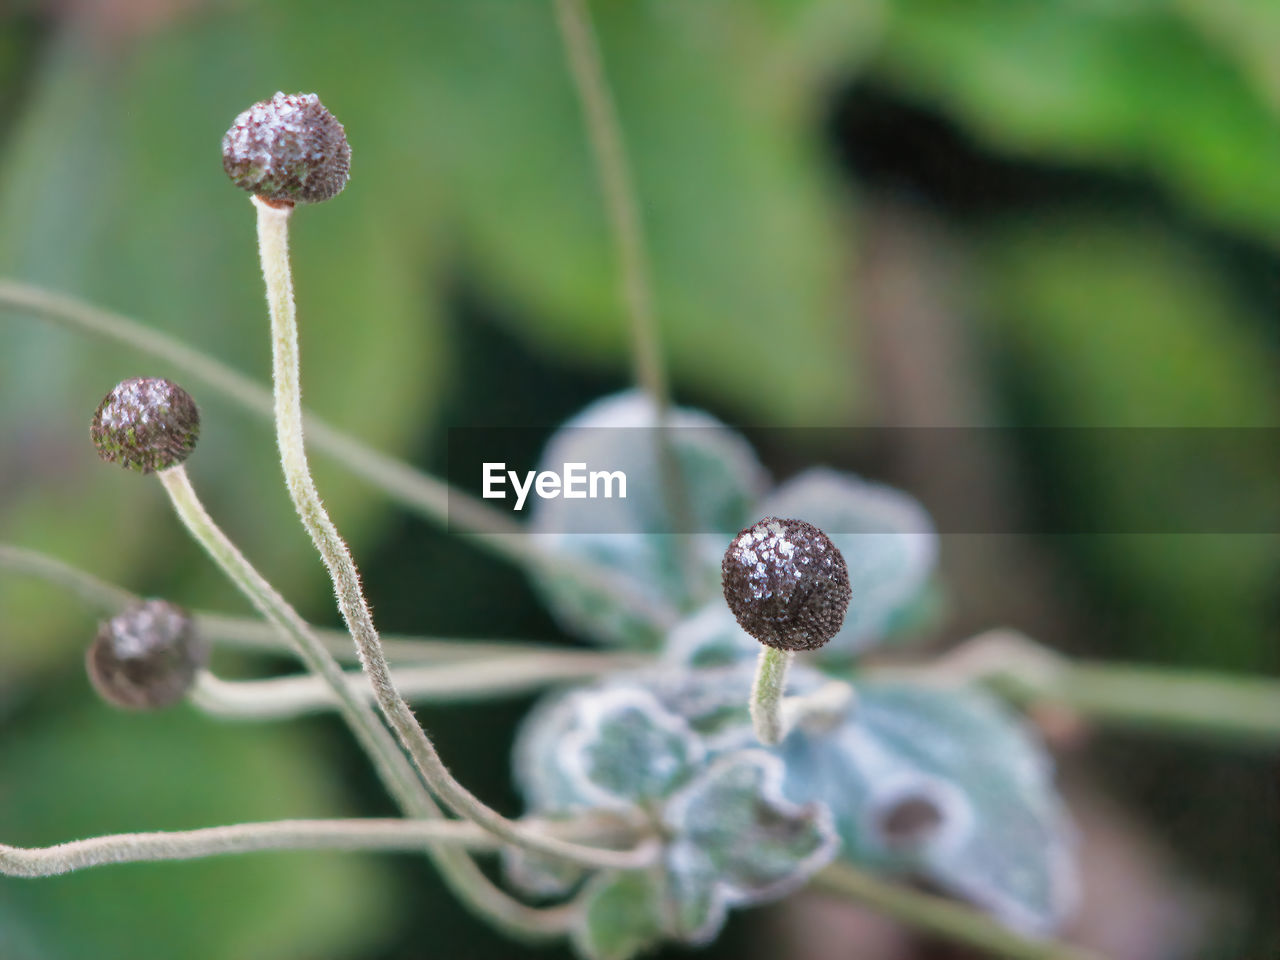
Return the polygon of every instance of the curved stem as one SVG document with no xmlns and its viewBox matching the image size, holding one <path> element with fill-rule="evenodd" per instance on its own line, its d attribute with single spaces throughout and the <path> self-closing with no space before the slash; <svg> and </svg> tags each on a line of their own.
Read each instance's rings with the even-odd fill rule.
<svg viewBox="0 0 1280 960">
<path fill-rule="evenodd" d="M 762 744 L 772 746 L 780 743 L 786 734 L 782 706 L 789 667 L 794 656 L 792 652 L 764 645 L 759 655 L 750 703 L 750 713 L 755 733 Z"/>
<path fill-rule="evenodd" d="M 567 556 L 551 555 L 504 514 L 490 508 L 480 500 L 359 441 L 312 414 L 305 414 L 306 429 L 313 445 L 407 509 L 437 525 L 471 533 L 479 545 L 527 569 L 564 575 L 663 631 L 672 627 L 679 617 L 679 612 L 638 593 L 623 577 Z M 246 411 L 270 421 L 273 414 L 272 391 L 230 367 L 173 338 L 123 316 L 100 309 L 76 299 L 25 284 L 0 279 L 0 304 L 99 338 L 120 343 L 161 360 L 211 388 Z"/>
<path fill-rule="evenodd" d="M 553 664 L 563 663 L 567 672 L 588 670 L 587 661 L 594 658 L 600 672 L 643 667 L 655 662 L 652 655 L 609 650 L 582 651 L 553 644 L 530 641 L 400 636 L 382 638 L 384 650 L 390 660 L 412 664 L 505 659 L 511 671 L 526 663 L 534 667 L 535 674 L 553 670 Z M 142 601 L 141 596 L 40 552 L 0 543 L 0 568 L 65 588 L 96 612 L 110 616 Z M 296 651 L 296 645 L 271 622 L 204 611 L 189 611 L 201 638 L 216 645 L 276 653 Z M 311 633 L 318 638 L 328 653 L 339 661 L 358 659 L 347 631 L 310 626 Z"/>
<path fill-rule="evenodd" d="M 421 667 L 404 667 L 391 670 L 392 679 L 403 697 L 410 702 L 448 703 L 522 695 L 552 685 L 595 678 L 614 667 L 613 657 L 582 654 L 571 657 L 543 657 L 537 654 Z M 339 701 L 323 679 L 309 675 L 245 681 L 227 681 L 207 672 L 200 673 L 191 694 L 192 702 L 207 713 L 223 717 L 260 720 L 289 718 L 333 709 Z M 365 674 L 358 672 L 346 673 L 347 684 L 357 696 L 370 700 L 371 691 Z"/>
<path fill-rule="evenodd" d="M 915 929 L 974 948 L 990 956 L 1016 960 L 1104 960 L 1094 953 L 1055 941 L 1032 939 L 1016 933 L 975 909 L 892 882 L 880 879 L 843 862 L 838 862 L 825 868 L 815 876 L 810 888 L 844 897 L 866 905 Z"/>
<path fill-rule="evenodd" d="M 265 851 L 299 850 L 386 851 L 421 852 L 430 845 L 451 844 L 474 850 L 495 850 L 493 837 L 468 822 L 451 820 L 341 819 L 337 820 L 290 820 L 239 824 L 186 831 L 168 831 L 109 835 L 39 848 L 24 848 L 0 844 L 0 875 L 31 878 L 53 876 L 102 865 L 145 861 L 198 859 L 213 856 Z"/>
<path fill-rule="evenodd" d="M 475 852 L 496 852 L 502 845 L 492 834 L 467 821 L 374 819 L 313 819 L 254 822 L 184 831 L 162 831 L 108 835 L 44 847 L 28 848 L 0 844 L 0 875 L 29 878 L 52 876 L 103 865 L 162 860 L 184 860 L 263 851 L 308 850 L 422 852 L 429 847 L 446 847 Z M 535 820 L 538 828 L 555 834 L 593 840 L 635 836 L 638 824 L 617 817 L 589 814 L 571 821 Z"/>
<path fill-rule="evenodd" d="M 397 745 L 366 700 L 351 693 L 342 670 L 298 614 L 253 567 L 208 515 L 191 485 L 185 470 L 181 465 L 158 474 L 182 522 L 250 602 L 294 644 L 297 654 L 310 669 L 325 679 L 339 700 L 343 715 L 389 791 L 406 814 L 423 819 L 438 819 L 441 815 Z M 525 906 L 496 888 L 464 852 L 429 847 L 429 854 L 459 897 L 505 929 L 521 935 L 559 935 L 573 922 L 569 908 L 544 911 Z"/>
<path fill-rule="evenodd" d="M 136 595 L 49 556 L 38 552 L 0 543 L 0 568 L 36 578 L 63 588 L 80 599 L 97 612 L 113 615 L 141 599 Z"/>
<path fill-rule="evenodd" d="M 257 212 L 259 247 L 271 318 L 277 441 L 288 490 L 300 518 L 328 570 L 342 615 L 354 640 L 378 706 L 434 793 L 457 814 L 474 821 L 507 841 L 533 851 L 590 867 L 632 869 L 651 863 L 655 852 L 649 845 L 636 850 L 616 851 L 591 848 L 528 831 L 483 803 L 452 776 L 394 684 L 350 551 L 324 508 L 312 478 L 305 450 L 300 390 L 296 316 L 288 251 L 288 226 L 291 208 L 278 208 L 253 197 Z"/>
<path fill-rule="evenodd" d="M 642 224 L 618 119 L 604 72 L 589 13 L 582 0 L 555 0 L 555 10 L 566 54 L 584 116 L 619 263 L 624 298 L 629 314 L 635 379 L 653 399 L 661 421 L 671 401 L 653 303 L 653 297 Z"/>
</svg>

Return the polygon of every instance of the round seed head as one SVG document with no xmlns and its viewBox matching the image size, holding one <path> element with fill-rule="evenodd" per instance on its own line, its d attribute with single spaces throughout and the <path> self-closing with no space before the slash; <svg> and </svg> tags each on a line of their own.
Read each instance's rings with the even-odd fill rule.
<svg viewBox="0 0 1280 960">
<path fill-rule="evenodd" d="M 191 688 L 196 672 L 208 662 L 208 647 L 195 634 L 191 619 L 181 608 L 160 600 L 148 600 L 101 624 L 86 657 L 86 667 L 91 682 L 100 695 L 111 704 L 125 709 L 142 710 L 167 707 L 181 701 Z"/>
<path fill-rule="evenodd" d="M 194 400 L 186 391 L 169 380 L 161 378 L 134 378 L 120 383 L 105 397 L 95 412 L 91 425 L 91 437 L 101 459 L 145 474 L 175 466 L 185 461 L 195 447 L 200 427 L 199 412 Z"/>
<path fill-rule="evenodd" d="M 315 94 L 287 95 L 278 91 L 271 99 L 258 102 L 238 116 L 222 139 L 223 169 L 236 185 L 269 201 L 282 204 L 313 203 L 327 200 L 342 191 L 349 177 L 350 149 L 343 126 L 322 104 Z"/>
<path fill-rule="evenodd" d="M 852 595 L 846 564 L 838 549 L 820 529 L 802 520 L 767 517 L 738 533 L 729 545 L 722 562 L 723 589 L 727 603 L 744 630 L 763 644 L 785 650 L 811 650 L 823 646 L 840 630 Z"/>
</svg>

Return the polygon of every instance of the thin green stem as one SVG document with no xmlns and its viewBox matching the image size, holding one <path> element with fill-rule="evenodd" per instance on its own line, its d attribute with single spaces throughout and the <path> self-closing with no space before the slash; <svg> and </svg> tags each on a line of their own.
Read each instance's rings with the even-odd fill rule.
<svg viewBox="0 0 1280 960">
<path fill-rule="evenodd" d="M 568 62 L 582 108 L 619 263 L 623 297 L 629 314 L 635 379 L 654 400 L 661 421 L 671 401 L 653 302 L 652 287 L 642 224 L 621 131 L 589 14 L 583 0 L 555 0 L 555 11 Z"/>
<path fill-rule="evenodd" d="M 391 678 L 403 697 L 410 702 L 441 704 L 524 695 L 554 685 L 597 678 L 616 667 L 612 657 L 587 653 L 571 656 L 522 655 L 440 665 L 396 668 L 391 671 Z M 333 709 L 339 702 L 324 680 L 311 675 L 242 681 L 226 681 L 208 673 L 201 673 L 191 695 L 193 704 L 216 716 L 260 720 L 289 718 Z M 368 700 L 372 694 L 366 676 L 360 672 L 347 672 L 346 682 L 356 695 Z"/>
<path fill-rule="evenodd" d="M 552 644 L 510 639 L 499 640 L 431 637 L 401 635 L 382 638 L 384 650 L 390 661 L 407 664 L 475 661 L 504 659 L 511 670 L 526 662 L 539 671 L 552 669 L 552 663 L 563 662 L 567 670 L 586 669 L 584 657 L 597 659 L 601 672 L 642 667 L 653 664 L 653 656 L 622 651 L 595 651 L 585 652 Z M 143 601 L 141 596 L 40 552 L 0 543 L 0 569 L 37 579 L 65 589 L 97 613 L 111 616 Z M 199 636 L 212 644 L 246 650 L 291 654 L 297 646 L 280 632 L 274 624 L 260 620 L 205 611 L 189 611 Z M 310 631 L 318 637 L 329 654 L 342 662 L 353 662 L 358 658 L 347 631 L 311 626 Z"/>
<path fill-rule="evenodd" d="M 0 544 L 0 569 L 32 577 L 63 588 L 99 613 L 114 615 L 141 599 L 130 592 L 44 554 L 6 544 Z"/>
<path fill-rule="evenodd" d="M 816 875 L 811 888 L 861 903 L 912 928 L 974 948 L 990 956 L 1014 960 L 1104 960 L 1094 953 L 1055 941 L 1032 939 L 1019 934 L 974 909 L 873 876 L 842 862 L 836 862 Z"/>
<path fill-rule="evenodd" d="M 759 656 L 750 701 L 750 713 L 755 734 L 762 744 L 772 746 L 781 742 L 786 732 L 782 707 L 789 667 L 794 656 L 792 652 L 764 645 Z"/>
<path fill-rule="evenodd" d="M 568 577 L 654 626 L 659 632 L 670 628 L 679 619 L 679 612 L 642 595 L 621 576 L 565 556 L 549 554 L 505 514 L 492 509 L 479 500 L 427 474 L 374 449 L 307 412 L 305 422 L 310 443 L 405 508 L 435 524 L 472 533 L 477 544 L 526 569 Z M 246 411 L 269 421 L 273 415 L 272 391 L 226 365 L 158 331 L 123 316 L 91 306 L 83 301 L 25 284 L 0 279 L 0 305 L 103 339 L 125 345 L 169 364 L 194 381 L 203 383 Z"/>
<path fill-rule="evenodd" d="M 351 692 L 341 668 L 297 613 L 253 567 L 208 515 L 194 490 L 184 468 L 179 466 L 158 474 L 180 519 L 204 549 L 264 617 L 292 642 L 300 659 L 326 682 L 340 701 L 342 714 L 378 772 L 380 778 L 406 814 L 421 819 L 439 819 L 441 814 L 388 731 L 367 702 Z M 523 936 L 557 936 L 572 924 L 573 912 L 569 907 L 544 911 L 525 906 L 496 888 L 465 853 L 433 847 L 427 851 L 458 896 L 504 929 Z"/>
<path fill-rule="evenodd" d="M 396 688 L 364 595 L 354 560 L 323 505 L 312 478 L 305 450 L 300 390 L 296 314 L 288 249 L 288 227 L 291 208 L 277 208 L 256 198 L 259 247 L 271 318 L 277 442 L 287 487 L 300 518 L 330 574 L 341 613 L 354 640 L 379 708 L 435 795 L 460 816 L 470 819 L 511 843 L 588 867 L 632 869 L 651 863 L 655 852 L 650 845 L 625 851 L 591 848 L 533 832 L 506 818 L 480 800 L 452 776 L 431 741 Z"/>
<path fill-rule="evenodd" d="M 1272 748 L 1280 744 L 1280 682 L 1272 678 L 1238 676 L 1144 665 L 1072 661 L 1011 630 L 996 630 L 976 636 L 930 664 L 913 667 L 881 667 L 868 670 L 868 676 L 904 677 L 919 681 L 953 685 L 984 684 L 1006 698 L 1022 704 L 1047 704 L 1065 707 L 1100 723 L 1159 732 L 1214 736 L 1238 745 Z"/>
<path fill-rule="evenodd" d="M 555 11 L 569 69 L 579 99 L 617 255 L 623 299 L 628 315 L 635 380 L 653 400 L 655 410 L 653 440 L 665 507 L 679 546 L 679 558 L 687 584 L 696 582 L 696 556 L 690 536 L 694 531 L 693 512 L 688 489 L 675 453 L 669 422 L 671 403 L 669 382 L 664 362 L 642 220 L 623 137 L 589 11 L 584 0 L 555 0 Z"/>
</svg>

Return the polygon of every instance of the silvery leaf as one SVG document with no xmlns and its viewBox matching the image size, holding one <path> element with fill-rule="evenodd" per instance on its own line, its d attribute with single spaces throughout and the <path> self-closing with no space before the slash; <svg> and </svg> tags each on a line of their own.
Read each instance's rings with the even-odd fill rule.
<svg viewBox="0 0 1280 960">
<path fill-rule="evenodd" d="M 626 498 L 536 500 L 531 530 L 548 552 L 564 555 L 623 577 L 639 595 L 662 607 L 689 608 L 707 602 L 719 595 L 719 563 L 728 539 L 749 521 L 768 479 L 748 442 L 705 412 L 681 408 L 670 411 L 667 432 L 687 500 L 689 528 L 677 530 L 673 525 L 658 453 L 654 405 L 642 392 L 630 391 L 601 399 L 564 424 L 549 441 L 538 469 L 562 472 L 566 463 L 584 463 L 588 471 L 622 471 L 627 477 Z M 656 647 L 662 639 L 649 623 L 573 579 L 552 573 L 539 573 L 535 582 L 554 613 L 570 629 L 596 641 L 622 645 Z M 691 550 L 692 568 L 685 565 L 682 550 Z"/>
<path fill-rule="evenodd" d="M 670 932 L 688 943 L 708 943 L 721 928 L 728 908 L 779 899 L 803 885 L 811 875 L 834 858 L 840 846 L 829 812 L 820 804 L 797 805 L 782 796 L 783 766 L 778 757 L 757 749 L 724 754 L 667 803 L 662 819 L 673 838 L 666 847 L 664 861 L 667 870 Z"/>
<path fill-rule="evenodd" d="M 1058 926 L 1074 905 L 1073 831 L 1052 783 L 1052 768 L 1044 751 L 1013 715 L 983 692 L 900 683 L 859 684 L 857 701 L 844 725 L 822 734 L 796 733 L 783 744 L 789 797 L 826 801 L 832 811 L 848 858 L 860 863 L 920 876 L 986 909 L 1009 926 L 1031 933 L 1048 933 Z"/>
</svg>

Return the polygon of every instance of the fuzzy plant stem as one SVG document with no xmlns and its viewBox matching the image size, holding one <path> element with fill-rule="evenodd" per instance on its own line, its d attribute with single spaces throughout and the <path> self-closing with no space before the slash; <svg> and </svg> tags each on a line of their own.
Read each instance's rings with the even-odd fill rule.
<svg viewBox="0 0 1280 960">
<path fill-rule="evenodd" d="M 478 674 L 495 677 L 497 694 L 520 687 L 519 669 L 526 666 L 532 670 L 527 682 L 534 684 L 540 676 L 550 682 L 559 669 L 566 677 L 581 676 L 597 673 L 651 666 L 654 656 L 613 650 L 585 652 L 532 641 L 399 636 L 383 640 L 384 651 L 392 661 L 410 664 L 471 663 L 503 661 L 482 666 Z M 140 596 L 45 554 L 0 542 L 0 569 L 61 587 L 99 614 L 114 616 L 143 601 Z M 200 638 L 217 646 L 275 653 L 297 653 L 297 644 L 271 623 L 256 619 L 195 610 L 190 614 Z M 311 633 L 318 637 L 327 652 L 340 661 L 354 661 L 357 656 L 347 631 L 309 626 Z M 466 692 L 478 696 L 486 693 L 478 676 L 470 676 L 464 684 Z M 441 693 L 452 686 L 444 674 L 438 679 Z"/>
<path fill-rule="evenodd" d="M 786 732 L 783 714 L 783 702 L 788 672 L 794 656 L 793 652 L 764 645 L 759 654 L 750 703 L 750 713 L 755 733 L 761 743 L 769 747 L 780 743 Z"/>
<path fill-rule="evenodd" d="M 662 631 L 671 627 L 679 619 L 679 611 L 639 593 L 623 577 L 572 558 L 547 553 L 510 518 L 448 484 L 372 448 L 313 415 L 306 415 L 307 436 L 313 445 L 401 505 L 430 522 L 476 534 L 475 543 L 529 570 L 545 570 L 571 579 Z M 70 329 L 132 348 L 168 364 L 210 388 L 248 412 L 269 420 L 273 417 L 272 391 L 228 366 L 171 337 L 128 318 L 42 288 L 0 279 L 0 305 L 66 326 Z"/>
<path fill-rule="evenodd" d="M 289 207 L 277 207 L 256 197 L 259 248 L 271 319 L 277 443 L 289 493 L 302 522 L 326 566 L 335 589 L 339 609 L 354 640 L 379 708 L 437 797 L 460 816 L 473 821 L 516 846 L 588 867 L 632 869 L 651 864 L 656 850 L 649 844 L 627 851 L 597 849 L 567 842 L 523 828 L 483 803 L 452 776 L 394 684 L 352 556 L 322 504 L 311 475 L 304 446 L 296 315 L 288 250 Z"/>
<path fill-rule="evenodd" d="M 956 943 L 964 944 L 987 956 L 1009 960 L 1105 960 L 1092 952 L 1055 941 L 1029 938 L 1009 929 L 976 909 L 876 877 L 843 862 L 838 862 L 829 866 L 815 876 L 810 888 L 863 904 L 910 927 Z"/>
<path fill-rule="evenodd" d="M 263 851 L 312 850 L 421 852 L 426 847 L 447 844 L 473 850 L 494 850 L 494 838 L 467 821 L 441 820 L 343 819 L 335 820 L 290 820 L 238 824 L 186 831 L 115 834 L 39 848 L 24 848 L 0 844 L 0 875 L 31 878 L 53 876 L 102 865 L 161 860 L 186 860 Z"/>
<path fill-rule="evenodd" d="M 441 704 L 524 695 L 552 685 L 597 678 L 616 667 L 610 658 L 586 653 L 575 659 L 564 657 L 519 656 L 427 666 L 409 666 L 392 669 L 391 676 L 400 693 L 408 702 Z M 340 702 L 325 681 L 310 675 L 246 681 L 227 681 L 207 672 L 200 673 L 191 694 L 192 701 L 204 711 L 221 717 L 260 720 L 289 718 L 333 709 Z M 372 694 L 365 674 L 351 671 L 345 675 L 348 686 L 358 696 L 368 701 Z"/>
<path fill-rule="evenodd" d="M 694 532 L 692 502 L 675 453 L 668 420 L 671 405 L 670 391 L 654 304 L 653 288 L 639 205 L 621 129 L 589 11 L 584 0 L 555 0 L 555 12 L 569 68 L 581 107 L 618 261 L 623 300 L 628 312 L 635 380 L 651 398 L 655 408 L 654 442 L 664 502 L 673 533 L 679 538 L 679 557 L 687 584 L 697 582 L 697 562 L 690 534 Z"/>
<path fill-rule="evenodd" d="M 395 742 L 365 699 L 352 693 L 341 668 L 294 609 L 263 578 L 209 516 L 191 484 L 184 467 L 178 466 L 158 474 L 180 519 L 205 550 L 262 615 L 290 639 L 303 663 L 324 679 L 340 703 L 344 717 L 393 797 L 407 815 L 429 820 L 442 816 Z M 566 913 L 529 908 L 497 889 L 464 852 L 432 847 L 427 851 L 459 897 L 504 929 L 521 936 L 559 936 L 571 921 Z"/>
</svg>

